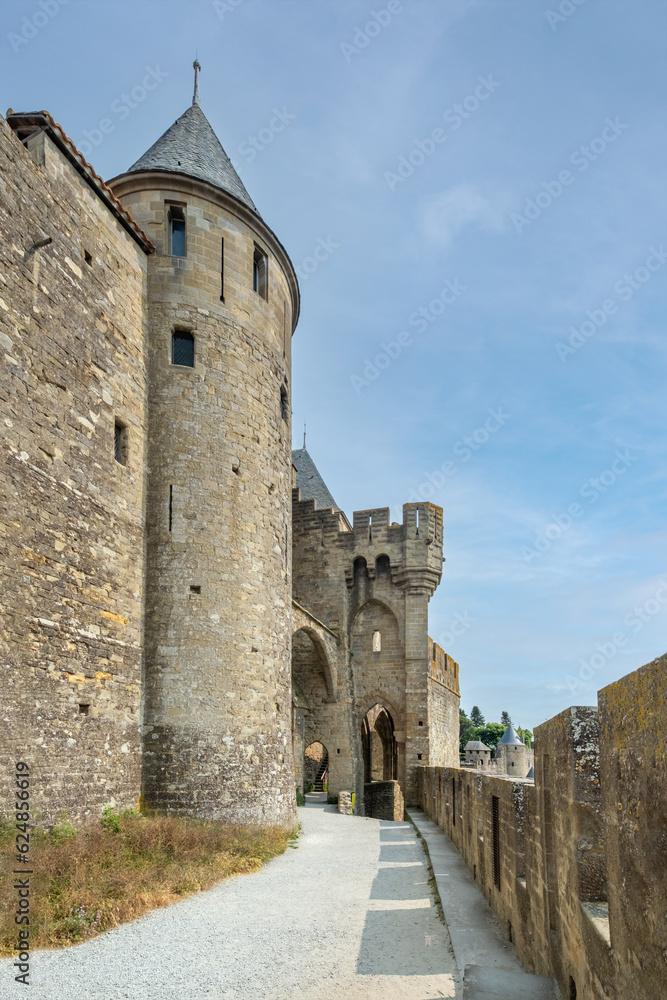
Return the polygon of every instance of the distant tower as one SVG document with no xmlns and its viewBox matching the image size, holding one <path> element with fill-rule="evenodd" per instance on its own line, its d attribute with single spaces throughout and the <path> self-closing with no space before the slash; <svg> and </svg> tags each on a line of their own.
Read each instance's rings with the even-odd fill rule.
<svg viewBox="0 0 667 1000">
<path fill-rule="evenodd" d="M 195 62 L 195 92 L 192 105 L 131 168 L 108 184 L 158 248 L 149 261 L 147 296 L 148 429 L 143 798 L 148 808 L 249 823 L 293 824 L 296 816 L 291 743 L 290 651 L 291 569 L 290 339 L 299 313 L 299 293 L 295 272 L 283 246 L 261 218 L 199 105 L 198 66 Z"/>
<path fill-rule="evenodd" d="M 497 745 L 494 758 L 501 772 L 519 778 L 523 778 L 527 776 L 534 762 L 534 751 L 526 746 L 510 722 Z"/>
</svg>

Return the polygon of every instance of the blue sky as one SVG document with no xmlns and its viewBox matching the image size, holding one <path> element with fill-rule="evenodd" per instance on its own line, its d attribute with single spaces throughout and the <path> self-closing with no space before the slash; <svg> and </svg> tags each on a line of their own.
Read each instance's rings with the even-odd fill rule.
<svg viewBox="0 0 667 1000">
<path fill-rule="evenodd" d="M 302 272 L 302 315 L 294 339 L 294 437 L 298 447 L 307 420 L 309 451 L 345 512 L 390 504 L 395 520 L 404 501 L 424 497 L 444 507 L 446 560 L 442 583 L 430 605 L 430 632 L 461 665 L 462 705 L 478 704 L 489 721 L 507 708 L 516 724 L 532 727 L 572 704 L 594 704 L 597 689 L 664 652 L 667 597 L 665 510 L 665 79 L 666 4 L 653 1 L 381 0 L 222 0 L 211 2 L 6 0 L 0 8 L 4 109 L 48 109 L 106 179 L 125 170 L 186 108 L 191 101 L 194 51 L 202 64 L 201 104 L 261 212 Z M 141 88 L 149 69 L 154 89 Z"/>
</svg>

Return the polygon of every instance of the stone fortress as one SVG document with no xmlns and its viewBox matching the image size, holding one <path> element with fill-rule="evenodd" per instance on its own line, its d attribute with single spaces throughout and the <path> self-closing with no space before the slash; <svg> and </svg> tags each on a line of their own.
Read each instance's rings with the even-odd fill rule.
<svg viewBox="0 0 667 1000">
<path fill-rule="evenodd" d="M 470 747 L 459 767 L 459 667 L 428 635 L 427 610 L 442 573 L 443 510 L 427 502 L 404 504 L 402 523 L 391 523 L 387 507 L 355 512 L 351 523 L 338 507 L 305 448 L 291 452 L 291 340 L 299 315 L 299 289 L 291 259 L 257 210 L 201 109 L 197 85 L 192 105 L 128 171 L 105 184 L 47 112 L 9 113 L 0 120 L 0 388 L 2 436 L 0 539 L 3 579 L 0 601 L 2 795 L 9 802 L 14 761 L 30 763 L 34 806 L 48 823 L 62 814 L 92 820 L 106 803 L 255 824 L 296 824 L 295 785 L 318 782 L 360 814 L 402 819 L 403 804 L 418 803 L 452 838 L 528 969 L 555 978 L 568 1000 L 654 1000 L 665 995 L 667 844 L 665 657 L 600 691 L 600 708 L 573 708 L 536 728 L 534 756 L 508 733 L 493 763 L 486 747 Z"/>
<path fill-rule="evenodd" d="M 488 772 L 515 778 L 534 778 L 534 750 L 526 746 L 510 722 L 499 742 L 492 756 L 492 749 L 480 741 L 468 741 L 465 747 L 465 760 L 461 762 L 461 766 L 476 768 Z"/>
<path fill-rule="evenodd" d="M 295 785 L 302 782 L 306 747 L 317 742 L 326 748 L 328 793 L 351 792 L 359 814 L 378 753 L 388 801 L 377 807 L 402 815 L 402 800 L 415 801 L 418 764 L 458 762 L 458 666 L 428 638 L 427 607 L 442 571 L 442 509 L 428 503 L 405 504 L 402 524 L 390 524 L 387 508 L 356 512 L 352 524 L 335 504 L 305 449 L 291 452 L 291 338 L 299 316 L 299 290 L 294 268 L 282 244 L 260 215 L 200 107 L 197 63 L 193 104 L 126 172 L 105 184 L 47 112 L 9 113 L 1 125 L 3 258 L 1 294 L 3 570 L 2 619 L 3 757 L 31 760 L 36 805 L 49 820 L 63 809 L 78 817 L 95 816 L 106 803 L 291 828 L 296 821 Z"/>
</svg>

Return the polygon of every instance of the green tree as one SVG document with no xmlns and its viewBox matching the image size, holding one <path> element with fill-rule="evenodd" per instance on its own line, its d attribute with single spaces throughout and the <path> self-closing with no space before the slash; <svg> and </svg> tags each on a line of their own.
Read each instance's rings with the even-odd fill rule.
<svg viewBox="0 0 667 1000">
<path fill-rule="evenodd" d="M 491 723 L 481 726 L 472 728 L 468 730 L 461 736 L 460 743 L 460 753 L 464 754 L 465 750 L 465 746 L 468 741 L 479 741 L 483 743 L 492 750 L 495 750 L 498 742 L 502 736 L 506 727 L 498 723 Z"/>
<path fill-rule="evenodd" d="M 512 724 L 511 717 L 507 711 L 503 711 L 501 714 L 501 724 L 507 727 Z"/>
<path fill-rule="evenodd" d="M 470 737 L 469 734 L 474 728 L 473 724 L 466 714 L 464 710 L 460 710 L 459 717 L 459 721 L 460 725 L 459 729 L 460 745 L 460 752 L 464 754 L 465 745 Z"/>
<path fill-rule="evenodd" d="M 485 725 L 485 720 L 483 715 L 481 711 L 476 704 L 472 709 L 470 715 L 470 720 L 476 728 Z"/>
<path fill-rule="evenodd" d="M 494 751 L 500 739 L 505 731 L 506 727 L 498 723 L 489 723 L 473 729 L 468 738 L 474 741 L 480 741 Z"/>
<path fill-rule="evenodd" d="M 518 727 L 516 731 L 520 738 L 529 749 L 532 745 L 533 733 L 529 730 Z"/>
</svg>

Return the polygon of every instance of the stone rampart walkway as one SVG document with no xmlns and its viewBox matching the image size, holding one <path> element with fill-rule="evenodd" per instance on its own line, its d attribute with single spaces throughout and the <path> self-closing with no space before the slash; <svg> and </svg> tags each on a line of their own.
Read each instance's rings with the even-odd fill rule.
<svg viewBox="0 0 667 1000">
<path fill-rule="evenodd" d="M 409 1000 L 454 997 L 457 974 L 449 936 L 433 905 L 423 850 L 410 825 L 340 815 L 318 795 L 311 795 L 299 814 L 303 832 L 297 845 L 255 874 L 237 877 L 166 909 L 159 910 L 73 949 L 36 952 L 31 960 L 31 1000 L 200 1000 Z M 11 959 L 0 962 L 0 995 L 4 998 L 25 997 L 25 988 L 13 982 Z"/>
</svg>

